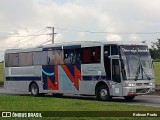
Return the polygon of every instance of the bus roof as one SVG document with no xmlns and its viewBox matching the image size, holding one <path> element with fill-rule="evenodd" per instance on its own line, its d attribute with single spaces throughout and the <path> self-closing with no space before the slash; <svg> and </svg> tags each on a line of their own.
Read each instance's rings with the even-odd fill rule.
<svg viewBox="0 0 160 120">
<path fill-rule="evenodd" d="M 67 46 L 81 45 L 81 47 L 90 47 L 94 46 L 109 45 L 142 45 L 147 46 L 147 44 L 143 42 L 139 42 L 135 41 L 137 42 L 131 41 L 110 41 L 112 42 L 108 41 L 73 41 L 75 42 L 71 41 L 69 42 L 64 42 L 52 44 L 39 46 L 34 48 L 18 49 L 9 49 L 5 51 L 8 52 L 17 52 L 22 51 L 20 52 L 34 51 L 38 51 L 43 49 L 44 48 L 54 47 Z"/>
<path fill-rule="evenodd" d="M 81 45 L 82 47 L 91 46 L 106 45 L 104 44 L 108 45 L 112 44 L 117 45 L 147 45 L 147 44 L 143 42 L 139 42 L 135 41 L 136 42 L 132 41 L 73 41 L 75 42 L 71 41 L 69 42 L 64 42 L 52 44 L 42 46 L 40 46 L 44 48 L 47 47 L 62 46 L 64 46 L 71 45 L 69 46 L 74 45 Z"/>
</svg>

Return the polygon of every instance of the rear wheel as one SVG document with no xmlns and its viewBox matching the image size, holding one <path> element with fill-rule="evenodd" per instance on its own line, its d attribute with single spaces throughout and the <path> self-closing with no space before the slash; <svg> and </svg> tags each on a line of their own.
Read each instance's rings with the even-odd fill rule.
<svg viewBox="0 0 160 120">
<path fill-rule="evenodd" d="M 107 85 L 103 84 L 101 85 L 100 85 L 97 91 L 97 95 L 96 96 L 97 100 L 102 101 L 107 101 L 111 100 L 111 97 L 109 93 L 109 89 L 108 89 Z"/>
<path fill-rule="evenodd" d="M 134 96 L 124 96 L 125 100 L 127 101 L 131 101 L 136 97 Z"/>
<path fill-rule="evenodd" d="M 30 88 L 31 94 L 31 95 L 36 96 L 40 95 L 39 94 L 39 88 L 37 84 L 36 83 L 32 83 Z"/>
</svg>

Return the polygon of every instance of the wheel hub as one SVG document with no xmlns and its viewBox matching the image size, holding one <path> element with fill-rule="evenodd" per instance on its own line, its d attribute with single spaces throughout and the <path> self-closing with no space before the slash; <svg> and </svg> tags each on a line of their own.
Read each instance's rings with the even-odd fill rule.
<svg viewBox="0 0 160 120">
<path fill-rule="evenodd" d="M 32 90 L 32 92 L 34 95 L 37 94 L 37 90 L 38 92 L 37 88 L 34 87 Z"/>
<path fill-rule="evenodd" d="M 107 96 L 108 93 L 106 89 L 102 89 L 101 91 L 101 95 L 102 97 Z"/>
</svg>

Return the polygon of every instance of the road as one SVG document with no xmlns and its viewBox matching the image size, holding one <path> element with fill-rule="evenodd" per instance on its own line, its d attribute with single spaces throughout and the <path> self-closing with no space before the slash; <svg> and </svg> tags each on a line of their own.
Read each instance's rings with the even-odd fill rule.
<svg viewBox="0 0 160 120">
<path fill-rule="evenodd" d="M 156 95 L 143 95 L 141 96 L 136 96 L 134 100 L 131 102 L 126 102 L 124 98 L 122 97 L 114 97 L 112 100 L 113 102 L 126 103 L 130 105 L 142 105 L 149 106 L 160 107 L 160 96 Z M 75 96 L 71 95 L 73 96 L 69 95 L 65 95 L 61 97 L 64 98 L 69 98 L 74 99 L 72 98 L 76 99 L 95 100 L 95 97 L 89 96 L 85 96 L 73 95 Z M 0 88 L 0 94 L 17 94 L 12 92 L 11 91 L 7 91 L 3 88 Z M 52 97 L 51 95 L 47 95 L 47 97 Z"/>
<path fill-rule="evenodd" d="M 135 105 L 144 105 L 149 106 L 160 107 L 160 96 L 154 95 L 144 95 L 142 96 L 136 96 L 133 102 L 128 103 L 130 104 Z"/>
</svg>

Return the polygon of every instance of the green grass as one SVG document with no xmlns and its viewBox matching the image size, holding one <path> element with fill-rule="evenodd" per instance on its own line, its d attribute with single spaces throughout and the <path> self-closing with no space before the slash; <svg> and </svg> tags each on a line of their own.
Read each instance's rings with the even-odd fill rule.
<svg viewBox="0 0 160 120">
<path fill-rule="evenodd" d="M 160 86 L 160 62 L 154 62 L 154 68 L 155 76 L 155 80 L 156 84 L 159 84 Z"/>
<path fill-rule="evenodd" d="M 91 100 L 74 99 L 73 97 L 72 99 L 66 98 L 55 98 L 50 96 L 42 97 L 23 96 L 7 95 L 0 95 L 0 111 L 114 111 L 138 111 L 136 112 L 143 111 L 159 111 L 160 109 L 159 107 L 144 106 L 132 105 L 127 105 L 126 103 L 112 102 L 103 102 Z M 67 119 L 65 120 L 74 119 L 88 120 L 97 119 L 101 119 L 103 120 L 107 118 L 103 117 L 78 117 L 80 118 L 72 117 L 73 118 L 65 117 L 56 117 L 55 119 Z M 121 117 L 122 118 L 115 117 L 111 117 L 106 119 L 117 119 L 126 119 L 124 120 L 133 119 L 135 120 L 139 118 L 137 118 Z M 145 120 L 149 118 L 143 117 L 143 120 Z M 54 118 L 41 118 L 44 119 L 52 119 Z"/>
<path fill-rule="evenodd" d="M 77 99 L 71 98 L 73 99 L 67 98 L 55 98 L 51 96 L 40 97 L 26 96 L 5 95 L 0 95 L 0 111 L 4 110 L 7 111 L 48 111 L 156 111 L 160 110 L 160 108 L 158 107 L 143 106 L 129 105 L 125 104 L 127 103 L 109 102 L 102 102 L 94 100 L 87 100 Z"/>
<path fill-rule="evenodd" d="M 3 63 L 0 63 L 0 82 L 3 82 L 4 81 L 4 77 L 3 68 Z"/>
</svg>

